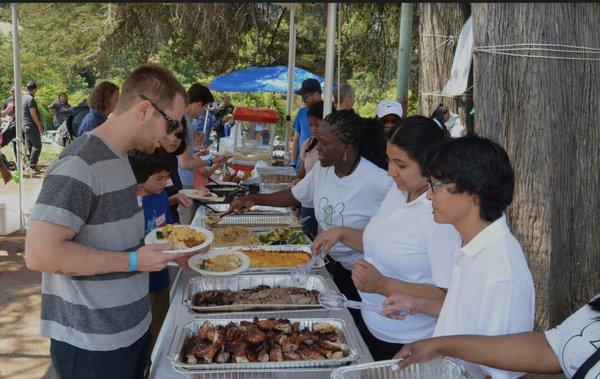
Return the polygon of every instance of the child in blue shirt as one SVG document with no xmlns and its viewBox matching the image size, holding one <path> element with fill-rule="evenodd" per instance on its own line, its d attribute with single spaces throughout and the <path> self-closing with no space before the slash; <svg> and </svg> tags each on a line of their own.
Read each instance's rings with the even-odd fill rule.
<svg viewBox="0 0 600 379">
<path fill-rule="evenodd" d="M 162 148 L 157 148 L 153 154 L 148 154 L 133 150 L 129 152 L 128 157 L 138 185 L 138 197 L 141 196 L 145 222 L 145 234 L 149 233 L 153 229 L 174 223 L 169 204 L 168 195 L 165 190 L 172 166 L 169 154 Z M 151 333 L 151 349 L 155 342 L 169 307 L 169 287 L 170 281 L 168 267 L 160 271 L 149 273 L 149 283 L 150 303 L 152 316 Z"/>
</svg>

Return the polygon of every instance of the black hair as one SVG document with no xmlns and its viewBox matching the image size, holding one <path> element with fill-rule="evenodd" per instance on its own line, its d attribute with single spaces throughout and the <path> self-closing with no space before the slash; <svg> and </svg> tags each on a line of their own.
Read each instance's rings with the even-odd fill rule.
<svg viewBox="0 0 600 379">
<path fill-rule="evenodd" d="M 323 120 L 323 116 L 324 100 L 317 101 L 308 108 L 307 117 L 310 116 Z M 313 135 L 310 142 L 305 151 L 306 154 L 313 149 L 317 145 L 318 141 Z M 335 106 L 332 105 L 332 112 L 336 111 Z"/>
<path fill-rule="evenodd" d="M 37 89 L 37 84 L 34 82 L 28 82 L 26 85 L 27 90 L 30 90 Z"/>
<path fill-rule="evenodd" d="M 501 217 L 503 212 L 513 200 L 515 179 L 513 170 L 507 153 L 500 145 L 486 138 L 477 136 L 467 136 L 454 139 L 450 139 L 433 147 L 424 153 L 421 166 L 424 176 L 433 177 L 447 183 L 454 183 L 451 193 L 467 193 L 477 196 L 480 201 L 480 217 L 484 220 L 491 222 Z"/>
<path fill-rule="evenodd" d="M 187 91 L 188 99 L 190 104 L 196 102 L 201 102 L 204 104 L 206 104 L 214 102 L 214 97 L 212 93 L 209 88 L 199 83 L 193 83 Z"/>
<path fill-rule="evenodd" d="M 447 141 L 449 137 L 442 131 L 434 121 L 429 118 L 418 115 L 409 117 L 400 121 L 400 124 L 391 129 L 388 135 L 388 142 L 407 152 L 409 157 L 420 164 L 423 153 L 432 146 Z"/>
<path fill-rule="evenodd" d="M 591 300 L 588 304 L 592 309 L 593 310 L 597 312 L 600 312 L 600 296 L 597 296 L 597 297 Z M 600 321 L 600 316 L 598 318 Z"/>
<path fill-rule="evenodd" d="M 184 136 L 181 140 L 179 147 L 174 151 L 170 154 L 173 156 L 177 156 L 182 154 L 185 152 L 187 145 L 186 141 L 187 131 L 187 122 L 185 117 L 183 117 L 181 121 L 182 126 L 183 128 Z"/>
<path fill-rule="evenodd" d="M 432 119 L 436 119 L 442 123 L 444 123 L 444 115 L 449 112 L 449 109 L 442 104 L 439 104 L 438 106 L 433 112 L 430 117 Z"/>
<path fill-rule="evenodd" d="M 172 162 L 170 154 L 160 146 L 151 154 L 144 153 L 134 149 L 134 150 L 129 151 L 128 156 L 129 161 L 138 184 L 142 184 L 146 182 L 151 175 L 165 171 L 171 174 Z"/>
<path fill-rule="evenodd" d="M 344 143 L 352 146 L 357 150 L 358 154 L 371 162 L 381 168 L 387 170 L 388 162 L 386 154 L 386 139 L 383 131 L 374 118 L 364 118 L 360 116 L 353 111 L 345 110 L 340 110 L 331 113 L 325 117 L 324 122 L 330 126 L 334 134 Z"/>
</svg>

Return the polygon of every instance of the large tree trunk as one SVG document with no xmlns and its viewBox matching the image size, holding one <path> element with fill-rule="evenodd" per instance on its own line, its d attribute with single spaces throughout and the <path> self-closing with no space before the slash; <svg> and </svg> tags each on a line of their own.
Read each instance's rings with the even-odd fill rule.
<svg viewBox="0 0 600 379">
<path fill-rule="evenodd" d="M 508 212 L 511 228 L 523 247 L 536 285 L 536 326 L 541 329 L 556 325 L 600 291 L 600 223 L 598 219 L 600 208 L 600 129 L 598 125 L 600 62 L 517 57 L 479 52 L 474 55 L 474 75 L 475 129 L 478 134 L 492 138 L 502 144 L 508 152 L 515 170 L 516 184 L 514 201 Z M 597 4 L 525 4 L 477 3 L 473 5 L 474 29 L 474 46 L 482 46 L 521 43 L 546 43 L 600 48 L 598 25 L 600 10 Z"/>
<path fill-rule="evenodd" d="M 443 98 L 438 95 L 422 95 L 434 92 L 438 92 L 442 90 L 450 77 L 456 44 L 458 37 L 451 43 L 443 43 L 446 39 L 442 36 L 457 36 L 471 13 L 470 5 L 465 3 L 421 3 L 419 7 L 420 11 L 419 30 L 420 38 L 420 61 L 419 84 L 420 89 L 419 102 L 419 112 L 423 115 L 430 116 L 440 103 L 446 105 L 449 109 L 458 114 L 469 131 L 473 130 L 473 117 L 469 115 L 473 103 L 470 95 L 463 98 Z"/>
</svg>

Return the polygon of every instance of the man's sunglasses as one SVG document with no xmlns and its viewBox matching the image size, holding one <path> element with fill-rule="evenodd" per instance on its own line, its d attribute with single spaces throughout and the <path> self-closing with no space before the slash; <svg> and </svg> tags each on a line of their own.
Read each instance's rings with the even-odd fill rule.
<svg viewBox="0 0 600 379">
<path fill-rule="evenodd" d="M 166 121 L 167 123 L 167 133 L 170 134 L 174 133 L 179 127 L 180 126 L 180 122 L 176 121 L 169 116 L 159 107 L 151 100 L 144 95 L 140 94 L 139 97 L 144 100 L 149 101 L 152 106 L 153 106 L 155 110 L 157 110 Z"/>
</svg>

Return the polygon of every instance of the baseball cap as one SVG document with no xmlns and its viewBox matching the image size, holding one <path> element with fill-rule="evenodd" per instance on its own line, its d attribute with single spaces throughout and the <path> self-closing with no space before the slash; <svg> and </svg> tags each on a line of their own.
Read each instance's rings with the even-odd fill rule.
<svg viewBox="0 0 600 379">
<path fill-rule="evenodd" d="M 391 114 L 395 114 L 402 118 L 403 114 L 403 110 L 401 104 L 396 101 L 392 100 L 383 100 L 378 104 L 377 109 L 377 117 L 382 118 L 387 115 Z"/>
<path fill-rule="evenodd" d="M 317 93 L 322 93 L 321 85 L 320 84 L 318 80 L 311 78 L 307 79 L 306 79 L 302 82 L 301 87 L 298 91 L 295 91 L 295 94 L 300 95 L 304 95 L 310 93 L 319 92 Z"/>
<path fill-rule="evenodd" d="M 15 92 L 15 86 L 13 86 L 15 85 L 11 86 L 10 91 L 11 93 Z"/>
</svg>

